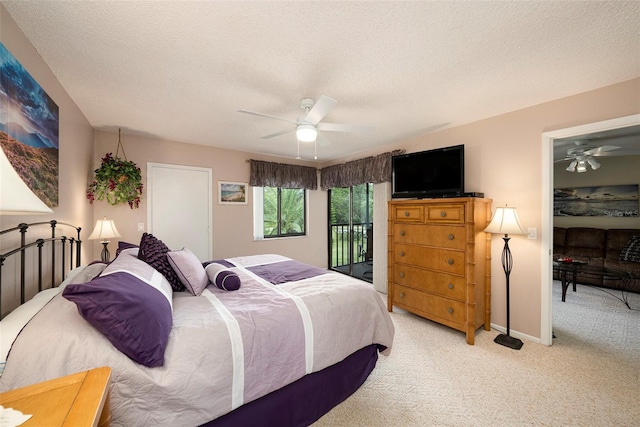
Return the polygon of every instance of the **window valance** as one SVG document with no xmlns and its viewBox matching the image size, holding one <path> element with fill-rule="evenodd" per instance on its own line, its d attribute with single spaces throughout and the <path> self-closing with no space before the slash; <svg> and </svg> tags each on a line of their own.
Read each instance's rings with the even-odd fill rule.
<svg viewBox="0 0 640 427">
<path fill-rule="evenodd" d="M 317 190 L 317 169 L 312 167 L 269 162 L 250 159 L 250 179 L 249 183 L 251 186 L 264 187 L 299 188 L 313 190 Z"/>
<path fill-rule="evenodd" d="M 384 153 L 379 155 L 356 160 L 342 164 L 326 167 L 321 170 L 321 189 L 325 190 L 333 188 L 348 187 L 365 183 L 378 183 L 391 181 L 391 176 L 392 172 L 391 161 L 392 156 L 402 154 L 405 150 L 393 150 L 395 151 Z"/>
</svg>

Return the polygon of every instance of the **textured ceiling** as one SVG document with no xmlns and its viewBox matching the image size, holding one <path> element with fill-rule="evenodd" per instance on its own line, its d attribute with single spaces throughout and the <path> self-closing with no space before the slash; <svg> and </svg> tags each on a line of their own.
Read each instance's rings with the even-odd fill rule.
<svg viewBox="0 0 640 427">
<path fill-rule="evenodd" d="M 364 133 L 324 132 L 330 144 L 318 146 L 318 161 L 330 160 L 432 131 L 473 121 L 613 84 L 640 76 L 640 1 L 512 1 L 318 2 L 296 1 L 272 2 L 174 1 L 1 1 L 94 128 L 101 129 L 164 139 L 296 158 L 296 134 L 289 133 L 269 139 L 259 138 L 291 127 L 286 122 L 239 113 L 240 108 L 294 120 L 301 115 L 300 98 L 326 95 L 339 101 L 324 121 L 375 125 L 374 130 Z M 313 160 L 313 145 L 300 147 L 303 159 Z"/>
</svg>

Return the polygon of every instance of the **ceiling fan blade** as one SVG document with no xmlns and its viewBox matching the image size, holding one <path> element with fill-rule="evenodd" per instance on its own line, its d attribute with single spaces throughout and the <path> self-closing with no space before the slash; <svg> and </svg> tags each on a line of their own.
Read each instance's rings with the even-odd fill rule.
<svg viewBox="0 0 640 427">
<path fill-rule="evenodd" d="M 319 123 L 317 126 L 319 130 L 326 131 L 349 132 L 361 132 L 373 130 L 374 126 L 370 125 L 345 124 L 337 123 Z"/>
<path fill-rule="evenodd" d="M 327 146 L 331 144 L 330 142 L 323 134 L 319 133 L 318 134 L 316 140 L 317 140 L 318 146 Z"/>
<path fill-rule="evenodd" d="M 261 137 L 261 139 L 267 139 L 281 135 L 291 132 L 295 131 L 297 128 L 298 127 L 294 127 L 288 129 L 271 134 L 264 136 Z"/>
<path fill-rule="evenodd" d="M 275 119 L 288 122 L 291 123 L 298 124 L 298 122 L 293 120 L 288 119 L 261 113 L 251 111 L 242 109 L 241 109 L 237 111 L 239 112 L 249 114 L 257 116 Z"/>
<path fill-rule="evenodd" d="M 604 152 L 615 150 L 621 148 L 618 146 L 602 146 L 584 152 L 585 155 L 597 155 Z"/>
<path fill-rule="evenodd" d="M 310 123 L 315 125 L 319 123 L 337 103 L 337 101 L 324 95 L 322 95 L 319 99 L 314 105 L 304 118 L 303 121 Z"/>
<path fill-rule="evenodd" d="M 560 162 L 571 161 L 576 160 L 576 157 L 566 157 L 559 159 L 553 161 L 556 162 Z"/>
</svg>

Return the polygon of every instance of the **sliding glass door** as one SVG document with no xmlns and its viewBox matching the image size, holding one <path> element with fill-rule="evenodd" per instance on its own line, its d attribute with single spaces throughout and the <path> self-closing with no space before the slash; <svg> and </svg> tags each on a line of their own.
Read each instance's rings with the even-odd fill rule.
<svg viewBox="0 0 640 427">
<path fill-rule="evenodd" d="M 373 256 L 372 252 L 373 244 L 373 184 L 369 183 L 345 188 L 335 188 L 328 191 L 329 202 L 328 204 L 329 214 L 329 265 L 331 269 L 371 282 L 373 281 Z"/>
</svg>

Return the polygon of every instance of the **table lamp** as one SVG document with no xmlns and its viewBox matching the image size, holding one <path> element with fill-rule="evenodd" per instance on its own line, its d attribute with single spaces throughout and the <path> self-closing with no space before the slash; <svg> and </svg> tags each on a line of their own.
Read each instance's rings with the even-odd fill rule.
<svg viewBox="0 0 640 427">
<path fill-rule="evenodd" d="M 104 219 L 97 221 L 95 227 L 89 238 L 91 240 L 103 239 L 102 240 L 103 249 L 101 253 L 101 260 L 104 262 L 109 262 L 110 258 L 110 254 L 107 247 L 109 243 L 107 239 L 121 236 L 116 227 L 113 220 L 107 220 L 105 216 Z"/>
</svg>

